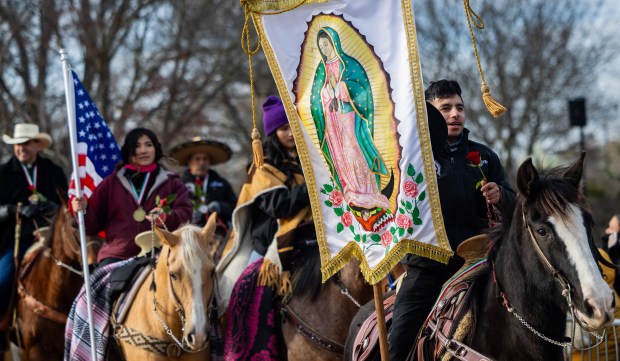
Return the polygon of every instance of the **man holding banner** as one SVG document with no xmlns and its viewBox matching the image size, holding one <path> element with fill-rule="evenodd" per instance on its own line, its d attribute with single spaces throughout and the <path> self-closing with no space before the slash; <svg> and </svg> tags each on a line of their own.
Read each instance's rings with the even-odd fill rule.
<svg viewBox="0 0 620 361">
<path fill-rule="evenodd" d="M 439 80 L 430 84 L 425 93 L 426 100 L 440 111 L 447 125 L 450 162 L 445 162 L 437 177 L 444 221 L 451 247 L 455 249 L 465 240 L 480 234 L 494 222 L 500 220 L 502 211 L 509 211 L 515 200 L 515 193 L 505 178 L 503 168 L 497 155 L 489 147 L 468 139 L 469 131 L 465 127 L 465 108 L 461 95 L 461 89 L 458 83 L 452 80 Z M 396 298 L 389 338 L 390 344 L 390 361 L 405 360 L 413 345 L 419 330 L 427 317 L 440 293 L 442 286 L 463 265 L 463 259 L 457 255 L 453 256 L 447 265 L 415 255 L 409 255 L 407 263 L 409 267 Z"/>
</svg>

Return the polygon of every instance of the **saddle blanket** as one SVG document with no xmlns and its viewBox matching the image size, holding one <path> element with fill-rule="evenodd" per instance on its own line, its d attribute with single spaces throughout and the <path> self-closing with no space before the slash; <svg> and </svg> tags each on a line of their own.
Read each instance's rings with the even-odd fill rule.
<svg viewBox="0 0 620 361">
<path fill-rule="evenodd" d="M 132 259 L 122 261 L 113 263 L 98 269 L 91 275 L 90 279 L 91 287 L 92 307 L 96 346 L 96 361 L 104 361 L 109 337 L 109 325 L 112 302 L 110 295 L 111 289 L 109 279 L 112 271 L 129 263 Z M 90 336 L 86 295 L 86 289 L 82 287 L 71 308 L 68 318 L 65 330 L 65 344 L 64 361 L 92 361 L 91 352 Z"/>
</svg>

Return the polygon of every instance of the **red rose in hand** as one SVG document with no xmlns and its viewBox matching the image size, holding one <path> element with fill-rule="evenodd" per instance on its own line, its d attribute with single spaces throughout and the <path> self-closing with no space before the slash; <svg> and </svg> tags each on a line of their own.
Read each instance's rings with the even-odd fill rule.
<svg viewBox="0 0 620 361">
<path fill-rule="evenodd" d="M 404 182 L 403 188 L 406 196 L 411 198 L 415 198 L 418 194 L 418 188 L 417 184 L 413 181 L 412 180 L 408 180 Z"/>
<path fill-rule="evenodd" d="M 34 185 L 29 185 L 28 187 L 31 192 L 35 191 L 35 189 Z"/>
<path fill-rule="evenodd" d="M 336 207 L 340 206 L 343 200 L 343 196 L 341 192 L 337 190 L 335 190 L 330 194 L 329 199 L 332 203 L 334 207 Z"/>
<path fill-rule="evenodd" d="M 197 185 L 202 185 L 204 180 L 201 178 L 196 178 L 195 183 Z"/>
<path fill-rule="evenodd" d="M 160 202 L 159 207 L 164 207 L 167 203 L 167 199 L 161 199 Z"/>
<path fill-rule="evenodd" d="M 341 221 L 344 227 L 350 227 L 353 221 L 353 217 L 351 213 L 352 212 L 345 212 L 341 217 Z"/>
<path fill-rule="evenodd" d="M 479 165 L 481 161 L 481 157 L 479 152 L 475 151 L 472 151 L 468 153 L 467 158 L 473 165 Z"/>
<path fill-rule="evenodd" d="M 403 229 L 407 229 L 411 227 L 412 226 L 412 222 L 411 218 L 403 214 L 399 214 L 396 219 L 396 222 L 399 227 Z"/>
<path fill-rule="evenodd" d="M 393 238 L 391 232 L 389 231 L 387 231 L 382 234 L 381 235 L 381 244 L 385 247 L 389 246 L 392 242 Z"/>
</svg>

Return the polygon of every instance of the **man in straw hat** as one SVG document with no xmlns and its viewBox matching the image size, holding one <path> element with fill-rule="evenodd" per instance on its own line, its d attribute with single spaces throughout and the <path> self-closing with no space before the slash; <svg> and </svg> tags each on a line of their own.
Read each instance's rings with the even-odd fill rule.
<svg viewBox="0 0 620 361">
<path fill-rule="evenodd" d="M 40 156 L 40 151 L 49 147 L 52 143 L 52 139 L 47 133 L 40 133 L 38 125 L 21 123 L 15 125 L 13 136 L 3 134 L 3 142 L 13 146 L 14 156 L 0 166 L 0 178 L 2 182 L 0 189 L 0 295 L 0 321 L 4 318 L 8 307 L 15 270 L 14 251 L 16 240 L 16 215 L 20 218 L 21 224 L 18 259 L 20 262 L 28 247 L 33 243 L 34 238 L 33 231 L 39 227 L 48 226 L 60 203 L 58 192 L 66 194 L 68 186 L 67 179 L 62 169 L 47 158 Z M 2 344 L 4 338 L 0 337 L 0 349 Z M 0 322 L 1 326 L 5 323 Z"/>
<path fill-rule="evenodd" d="M 205 226 L 208 213 L 216 212 L 219 218 L 225 223 L 227 229 L 230 223 L 231 216 L 237 201 L 237 197 L 229 182 L 209 167 L 229 161 L 232 154 L 231 149 L 226 145 L 217 141 L 202 139 L 196 136 L 192 141 L 180 144 L 171 149 L 170 156 L 187 168 L 182 175 L 182 179 L 190 193 L 190 197 L 194 211 L 192 223 L 201 227 Z M 224 234 L 228 230 L 218 227 L 217 233 Z"/>
</svg>

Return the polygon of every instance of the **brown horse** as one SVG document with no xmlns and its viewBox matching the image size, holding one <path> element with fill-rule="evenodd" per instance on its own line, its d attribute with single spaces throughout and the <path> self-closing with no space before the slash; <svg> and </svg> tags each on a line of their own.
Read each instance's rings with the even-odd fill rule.
<svg viewBox="0 0 620 361">
<path fill-rule="evenodd" d="M 18 275 L 18 290 L 19 296 L 16 307 L 15 341 L 22 349 L 22 360 L 61 360 L 64 352 L 64 330 L 67 317 L 73 301 L 83 283 L 79 238 L 74 217 L 69 212 L 64 201 L 46 235 L 42 232 L 38 234 L 39 241 L 32 252 L 27 255 L 21 264 Z M 103 242 L 97 238 L 89 241 L 89 263 L 96 261 L 96 255 Z"/>
<path fill-rule="evenodd" d="M 178 360 L 208 360 L 210 351 L 209 346 L 209 307 L 214 287 L 214 273 L 215 265 L 210 252 L 210 245 L 216 225 L 216 215 L 212 214 L 204 228 L 188 225 L 184 226 L 172 233 L 156 229 L 163 246 L 156 264 L 152 271 L 153 278 L 148 277 L 139 288 L 126 316 L 116 327 L 115 334 L 126 361 L 139 360 L 165 360 L 171 358 Z"/>
<path fill-rule="evenodd" d="M 303 360 L 342 360 L 344 356 L 344 346 L 352 319 L 363 305 L 373 298 L 373 287 L 363 279 L 357 260 L 351 258 L 347 265 L 325 283 L 321 283 L 320 260 L 318 247 L 307 249 L 300 258 L 298 266 L 293 275 L 294 285 L 294 294 L 288 305 L 283 307 L 283 320 L 282 331 L 287 351 L 288 361 Z"/>
</svg>

